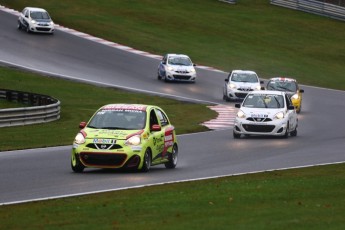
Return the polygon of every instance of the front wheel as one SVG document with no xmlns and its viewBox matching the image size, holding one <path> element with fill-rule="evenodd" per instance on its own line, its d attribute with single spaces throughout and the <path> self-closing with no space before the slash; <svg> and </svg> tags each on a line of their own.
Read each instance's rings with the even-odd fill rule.
<svg viewBox="0 0 345 230">
<path fill-rule="evenodd" d="M 143 160 L 143 165 L 141 169 L 142 172 L 148 172 L 150 170 L 151 164 L 151 153 L 150 149 L 146 149 Z"/>
<path fill-rule="evenodd" d="M 173 146 L 171 154 L 169 154 L 168 160 L 169 160 L 166 164 L 165 162 L 165 167 L 171 169 L 175 168 L 177 166 L 178 154 L 178 148 L 177 144 L 173 144 L 175 145 Z"/>
<path fill-rule="evenodd" d="M 295 128 L 290 134 L 290 135 L 294 137 L 297 136 L 297 124 Z"/>
<path fill-rule="evenodd" d="M 19 30 L 23 29 L 22 28 L 21 22 L 19 21 L 18 20 L 17 29 Z"/>
<path fill-rule="evenodd" d="M 82 171 L 86 168 L 85 167 L 80 161 L 79 157 L 74 154 L 72 154 L 71 159 L 71 167 L 74 172 L 79 173 L 84 172 Z"/>
<path fill-rule="evenodd" d="M 233 131 L 233 138 L 235 139 L 239 139 L 241 136 L 241 134 L 238 134 Z"/>
</svg>

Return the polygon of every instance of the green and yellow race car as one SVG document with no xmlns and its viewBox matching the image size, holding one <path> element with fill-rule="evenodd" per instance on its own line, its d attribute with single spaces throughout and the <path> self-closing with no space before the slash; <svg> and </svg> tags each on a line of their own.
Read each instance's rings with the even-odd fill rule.
<svg viewBox="0 0 345 230">
<path fill-rule="evenodd" d="M 175 168 L 177 164 L 178 154 L 178 145 L 174 126 L 170 122 L 165 112 L 159 107 L 151 105 L 133 104 L 108 104 L 98 109 L 88 122 L 81 122 L 79 128 L 81 129 L 74 139 L 71 158 L 71 167 L 74 172 L 82 172 L 86 168 L 114 168 L 133 169 L 145 172 L 149 171 L 151 166 L 161 164 L 165 164 L 165 168 Z"/>
</svg>

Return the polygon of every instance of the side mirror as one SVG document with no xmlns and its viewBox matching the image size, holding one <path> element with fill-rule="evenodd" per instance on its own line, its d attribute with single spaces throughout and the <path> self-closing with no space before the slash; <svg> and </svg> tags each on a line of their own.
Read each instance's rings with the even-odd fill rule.
<svg viewBox="0 0 345 230">
<path fill-rule="evenodd" d="M 157 124 L 153 124 L 151 128 L 151 131 L 161 131 L 161 126 Z"/>
<path fill-rule="evenodd" d="M 264 90 L 265 90 L 265 87 L 262 87 L 259 89 Z"/>
<path fill-rule="evenodd" d="M 85 128 L 86 124 L 86 122 L 80 122 L 79 127 L 81 129 Z"/>
<path fill-rule="evenodd" d="M 229 82 L 229 79 L 227 78 L 226 77 L 225 82 Z"/>
<path fill-rule="evenodd" d="M 164 65 L 166 65 L 166 62 L 164 61 L 160 62 Z"/>
<path fill-rule="evenodd" d="M 235 108 L 241 108 L 241 104 L 237 103 L 235 104 Z"/>
<path fill-rule="evenodd" d="M 260 84 L 264 84 L 264 80 L 263 82 L 261 79 Z"/>
<path fill-rule="evenodd" d="M 304 90 L 303 89 L 299 89 L 300 94 L 301 93 L 304 93 Z"/>
</svg>

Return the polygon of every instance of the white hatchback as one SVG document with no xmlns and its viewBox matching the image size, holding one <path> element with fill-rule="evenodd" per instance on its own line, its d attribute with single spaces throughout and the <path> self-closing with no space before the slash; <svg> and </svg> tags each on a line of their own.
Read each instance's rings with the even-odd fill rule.
<svg viewBox="0 0 345 230">
<path fill-rule="evenodd" d="M 292 136 L 296 136 L 297 134 L 298 120 L 296 111 L 289 97 L 285 92 L 277 91 L 253 91 L 248 94 L 241 104 L 235 104 L 235 108 L 239 108 L 234 124 L 233 133 L 233 138 L 240 138 L 242 134 L 245 135 L 256 135 L 279 136 L 287 138 L 289 134 Z"/>
<path fill-rule="evenodd" d="M 33 32 L 46 33 L 53 34 L 55 29 L 54 23 L 51 18 L 48 12 L 45 10 L 41 8 L 31 7 L 25 7 L 22 11 L 18 19 L 18 24 L 17 28 L 20 29 L 24 29 L 27 33 Z"/>
<path fill-rule="evenodd" d="M 170 81 L 191 82 L 194 83 L 196 80 L 197 76 L 196 71 L 194 67 L 196 66 L 187 55 L 181 54 L 166 54 L 163 58 L 158 67 L 158 80 L 159 80 L 163 79 L 165 82 Z"/>
<path fill-rule="evenodd" d="M 260 81 L 258 76 L 254 71 L 246 70 L 234 70 L 229 73 L 229 74 L 227 78 L 225 79 L 225 83 L 223 87 L 223 100 L 227 101 L 236 100 L 243 100 L 248 93 L 248 92 L 261 89 L 261 84 L 263 84 L 263 81 Z"/>
</svg>

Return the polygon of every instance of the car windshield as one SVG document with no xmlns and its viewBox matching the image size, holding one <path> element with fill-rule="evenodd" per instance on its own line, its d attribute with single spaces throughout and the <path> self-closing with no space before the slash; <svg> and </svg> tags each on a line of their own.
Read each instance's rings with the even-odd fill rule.
<svg viewBox="0 0 345 230">
<path fill-rule="evenodd" d="M 192 64 L 191 60 L 189 58 L 185 57 L 176 57 L 172 56 L 174 57 L 169 57 L 168 60 L 168 64 L 172 65 L 176 65 L 191 66 Z"/>
<path fill-rule="evenodd" d="M 50 19 L 50 17 L 48 13 L 47 12 L 37 11 L 32 11 L 30 14 L 31 18 L 34 19 Z"/>
<path fill-rule="evenodd" d="M 251 94 L 247 96 L 243 103 L 244 108 L 245 107 L 252 108 L 284 108 L 284 98 L 282 95 L 266 94 Z"/>
<path fill-rule="evenodd" d="M 270 81 L 267 85 L 267 89 L 270 90 L 287 91 L 291 92 L 295 92 L 297 91 L 297 87 L 295 83 L 296 82 L 290 81 Z"/>
<path fill-rule="evenodd" d="M 91 128 L 102 129 L 111 129 L 132 130 L 137 130 L 145 128 L 146 115 L 146 111 L 132 110 L 126 110 L 122 109 L 114 110 L 103 109 L 105 110 L 100 110 L 94 115 L 92 119 L 89 123 L 87 127 Z"/>
<path fill-rule="evenodd" d="M 233 73 L 231 77 L 231 81 L 238 82 L 245 82 L 254 83 L 258 82 L 258 78 L 256 74 L 252 73 Z"/>
</svg>

